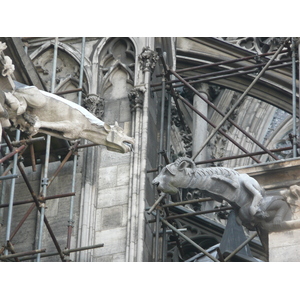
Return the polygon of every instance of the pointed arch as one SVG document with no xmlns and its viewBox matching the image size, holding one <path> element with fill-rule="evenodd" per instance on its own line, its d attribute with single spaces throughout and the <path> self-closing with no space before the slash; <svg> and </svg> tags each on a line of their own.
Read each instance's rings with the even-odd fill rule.
<svg viewBox="0 0 300 300">
<path fill-rule="evenodd" d="M 127 95 L 129 91 L 134 85 L 135 54 L 135 49 L 133 44 L 130 39 L 126 38 L 110 38 L 107 42 L 102 48 L 98 58 L 99 64 L 99 93 L 104 97 L 107 92 L 109 88 L 113 86 L 113 78 L 118 76 L 118 86 L 122 87 L 118 95 L 114 93 L 116 97 L 122 97 L 122 92 L 124 93 L 123 97 Z"/>
<path fill-rule="evenodd" d="M 57 66 L 56 87 L 56 91 L 64 91 L 68 81 L 72 85 L 76 88 L 79 86 L 75 84 L 79 82 L 79 77 L 81 58 L 81 52 L 69 45 L 59 42 L 58 45 L 58 53 L 57 58 L 58 62 Z M 54 46 L 54 41 L 48 41 L 40 47 L 33 52 L 30 56 L 34 64 L 42 79 L 45 83 L 45 85 L 50 91 L 50 86 L 52 70 L 52 65 Z M 91 73 L 91 63 L 89 59 L 85 57 L 84 60 L 84 64 L 83 89 L 85 90 L 85 94 L 89 92 Z"/>
</svg>

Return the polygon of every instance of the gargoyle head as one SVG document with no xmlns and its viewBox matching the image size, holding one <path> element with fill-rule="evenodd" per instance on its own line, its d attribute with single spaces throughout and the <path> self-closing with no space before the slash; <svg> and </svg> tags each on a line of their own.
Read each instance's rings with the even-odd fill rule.
<svg viewBox="0 0 300 300">
<path fill-rule="evenodd" d="M 120 127 L 117 122 L 114 123 L 116 124 L 111 126 L 106 124 L 105 123 L 104 127 L 108 134 L 106 138 L 106 142 L 105 144 L 108 150 L 116 152 L 125 153 L 129 152 L 133 150 L 134 140 L 134 139 L 130 137 L 125 134 L 123 128 Z"/>
<path fill-rule="evenodd" d="M 194 162 L 190 158 L 184 157 L 178 159 L 174 162 L 164 167 L 158 175 L 152 182 L 153 185 L 157 185 L 157 189 L 169 194 L 175 194 L 178 192 L 178 188 L 186 188 L 191 179 L 191 175 L 195 172 L 196 166 Z"/>
</svg>

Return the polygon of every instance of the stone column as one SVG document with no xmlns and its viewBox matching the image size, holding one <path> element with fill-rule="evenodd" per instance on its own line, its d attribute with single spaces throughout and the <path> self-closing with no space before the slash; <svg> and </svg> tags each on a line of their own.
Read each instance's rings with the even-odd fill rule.
<svg viewBox="0 0 300 300">
<path fill-rule="evenodd" d="M 146 172 L 147 153 L 148 147 L 147 143 L 148 137 L 148 125 L 150 80 L 151 72 L 152 73 L 159 55 L 148 47 L 146 47 L 139 56 L 140 70 L 143 74 L 143 83 L 135 87 L 128 95 L 131 103 L 131 107 L 133 115 L 132 127 L 135 140 L 135 149 L 137 149 L 132 155 L 131 161 L 130 186 L 128 212 L 128 225 L 126 251 L 126 261 L 132 262 L 136 261 L 140 262 L 143 261 L 145 217 L 145 194 Z"/>
<path fill-rule="evenodd" d="M 205 141 L 207 137 L 207 129 L 208 125 L 207 122 L 194 112 L 193 113 L 193 145 L 192 149 L 193 157 L 199 151 Z M 194 94 L 193 99 L 193 106 L 205 116 L 208 117 L 208 104 L 202 99 L 198 95 Z M 205 83 L 198 84 L 196 87 L 202 97 L 208 100 L 209 96 L 209 85 Z M 208 202 L 203 202 L 201 206 L 201 210 L 212 210 L 216 202 L 212 201 L 206 201 Z M 207 148 L 205 147 L 195 159 L 195 162 L 202 161 L 207 159 Z M 205 164 L 201 164 L 200 167 L 205 167 Z M 208 214 L 207 216 L 212 216 L 212 214 Z"/>
<path fill-rule="evenodd" d="M 193 145 L 192 149 L 193 157 L 197 153 L 207 137 L 207 122 L 204 120 L 197 114 L 193 111 Z M 194 94 L 193 99 L 193 106 L 205 116 L 207 117 L 208 110 L 208 106 L 206 102 L 198 96 L 199 95 Z M 202 84 L 195 86 L 203 98 L 208 99 L 208 91 L 209 87 L 207 83 L 202 83 Z M 206 148 L 204 148 L 199 155 L 195 158 L 195 162 L 200 161 L 206 160 L 207 158 Z"/>
<path fill-rule="evenodd" d="M 139 150 L 132 153 L 131 160 L 130 178 L 131 178 L 129 189 L 128 218 L 126 245 L 126 261 L 131 262 L 136 261 L 136 256 L 138 216 L 139 204 L 138 197 L 139 199 L 140 181 L 140 161 L 141 139 L 142 112 L 144 100 L 144 86 L 135 87 L 128 95 L 130 102 L 131 110 L 133 115 L 132 120 L 132 133 L 134 134 L 135 144 L 135 148 Z"/>
</svg>

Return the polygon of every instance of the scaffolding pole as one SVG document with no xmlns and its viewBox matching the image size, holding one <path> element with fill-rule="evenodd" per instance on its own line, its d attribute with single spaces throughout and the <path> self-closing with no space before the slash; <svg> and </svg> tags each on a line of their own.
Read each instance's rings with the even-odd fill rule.
<svg viewBox="0 0 300 300">
<path fill-rule="evenodd" d="M 216 133 L 230 116 L 236 108 L 244 99 L 244 98 L 260 78 L 265 72 L 278 55 L 282 50 L 286 43 L 291 38 L 286 38 L 284 42 L 281 45 L 276 52 L 255 78 L 252 82 L 244 92 L 234 104 L 218 125 L 211 133 L 207 139 L 205 141 L 197 153 L 193 156 L 193 160 L 197 157 L 207 144 L 215 133 Z M 279 159 L 275 156 L 260 143 L 257 140 L 257 144 L 263 149 L 268 152 L 268 154 L 276 160 L 278 160 Z M 172 72 L 175 76 L 176 72 L 172 71 Z"/>
<path fill-rule="evenodd" d="M 82 99 L 82 94 L 83 80 L 84 70 L 85 48 L 85 37 L 82 38 L 81 53 L 80 74 L 79 80 L 79 84 L 78 89 L 81 89 L 78 93 L 78 105 L 81 105 Z M 70 203 L 69 216 L 68 224 L 67 243 L 66 248 L 69 249 L 71 248 L 71 240 L 72 230 L 74 226 L 74 221 L 73 217 L 74 211 L 74 197 L 73 195 L 70 199 Z M 71 192 L 75 193 L 76 174 L 77 170 L 77 162 L 78 158 L 77 147 L 79 143 L 79 142 L 75 144 L 74 149 L 73 171 L 72 176 L 72 183 Z"/>
<path fill-rule="evenodd" d="M 2 208 L 8 207 L 8 222 L 6 230 L 6 235 L 7 245 L 0 250 L 0 260 L 9 261 L 12 259 L 19 261 L 18 257 L 22 257 L 25 255 L 31 255 L 27 259 L 35 259 L 40 262 L 41 257 L 59 255 L 62 261 L 70 261 L 69 258 L 64 257 L 69 255 L 73 252 L 80 251 L 103 247 L 105 244 L 100 244 L 78 248 L 70 249 L 72 228 L 74 223 L 73 218 L 74 203 L 76 176 L 77 156 L 77 149 L 86 147 L 97 146 L 97 144 L 89 144 L 79 147 L 79 141 L 76 141 L 65 158 L 62 162 L 49 181 L 48 175 L 51 139 L 50 134 L 46 137 L 46 145 L 44 171 L 41 177 L 41 188 L 39 196 L 36 195 L 25 172 L 21 163 L 20 158 L 28 145 L 30 148 L 30 155 L 32 163 L 32 169 L 35 170 L 35 155 L 32 143 L 38 141 L 45 140 L 45 137 L 41 137 L 32 139 L 20 140 L 20 133 L 18 129 L 17 134 L 18 136 L 16 141 L 10 141 L 8 136 L 3 128 L 3 137 L 6 142 L 5 144 L 0 143 L 0 147 L 5 146 L 7 150 L 5 154 L 2 148 L 2 157 L 0 161 L 1 167 L 0 181 L 11 179 L 13 183 L 19 175 L 15 174 L 17 166 L 28 189 L 32 196 L 31 200 L 13 202 L 15 186 L 11 185 L 9 204 L 3 203 L 5 195 L 5 187 L 1 192 L 1 201 L 0 205 L 1 213 L 3 212 Z M 45 201 L 62 197 L 71 197 L 68 226 L 67 245 L 65 250 L 61 249 L 45 214 Z M 37 250 L 16 253 L 10 241 L 12 240 L 23 224 L 35 207 L 37 207 L 39 213 L 39 226 L 37 232 Z M 72 177 L 72 192 L 70 193 L 51 196 L 47 196 L 47 190 L 59 173 L 72 154 L 74 155 L 74 159 Z M 14 231 L 11 230 L 12 216 L 12 208 L 16 205 L 28 204 L 33 203 L 19 222 Z M 78 92 L 78 103 L 81 105 L 84 68 L 85 50 L 85 38 L 82 38 L 82 55 L 80 65 L 80 77 L 78 89 L 61 92 L 64 93 Z M 41 254 L 46 249 L 41 249 L 43 233 L 43 229 L 44 223 L 47 228 L 50 235 L 57 250 L 55 253 Z M 54 48 L 53 67 L 51 86 L 51 93 L 55 94 L 56 68 L 58 53 L 58 38 L 55 38 Z M 2 163 L 11 158 L 14 157 L 14 161 L 10 163 L 9 167 L 3 172 Z M 13 168 L 12 175 L 6 175 Z M 8 254 L 9 250 L 13 254 Z M 18 147 L 16 150 L 12 147 Z M 20 260 L 26 260 L 25 258 Z M 1 255 L 3 253 L 6 255 Z"/>
<path fill-rule="evenodd" d="M 219 111 L 213 104 L 209 103 L 213 108 L 223 116 L 222 120 L 217 126 L 213 124 L 206 118 L 205 120 L 214 128 L 212 132 L 193 159 L 195 159 L 206 145 L 213 135 L 218 131 L 225 134 L 226 138 L 230 139 L 231 138 L 222 131 L 221 127 L 224 123 L 227 120 L 258 145 L 264 151 L 250 153 L 246 150 L 244 155 L 239 155 L 232 157 L 223 158 L 220 160 L 232 159 L 240 157 L 245 157 L 249 156 L 258 162 L 260 162 L 252 156 L 268 153 L 273 159 L 278 160 L 278 157 L 271 152 L 279 152 L 282 149 L 277 149 L 269 150 L 229 118 L 232 113 L 243 100 L 248 93 L 255 84 L 266 71 L 267 69 L 285 66 L 292 64 L 293 63 L 273 62 L 279 53 L 287 52 L 289 50 L 281 50 L 291 38 L 286 38 L 277 51 L 263 55 L 266 56 L 271 54 L 273 55 L 267 63 L 263 63 L 252 66 L 223 71 L 215 73 L 211 73 L 203 75 L 195 76 L 183 79 L 178 73 L 168 67 L 163 56 L 161 54 L 162 63 L 164 68 L 163 75 L 163 79 L 161 84 L 152 84 L 151 87 L 162 85 L 162 95 L 164 95 L 165 85 L 165 77 L 167 77 L 167 82 L 170 86 L 171 93 L 175 101 L 176 106 L 179 113 L 179 108 L 176 102 L 176 97 L 181 100 L 195 112 L 195 108 L 185 99 L 174 91 L 174 83 L 181 82 L 198 95 L 198 91 L 190 85 L 199 81 L 187 82 L 186 80 L 207 78 L 212 75 L 228 76 L 240 74 L 240 71 L 248 72 L 259 67 L 263 67 L 259 73 L 233 106 L 226 115 Z M 167 216 L 163 218 L 159 213 L 162 208 L 167 212 L 169 207 L 204 201 L 212 200 L 214 199 L 196 199 L 188 201 L 160 205 L 161 200 L 165 197 L 163 192 L 150 209 L 146 209 L 148 212 L 153 214 L 153 210 L 156 209 L 155 218 L 147 222 L 152 223 L 156 222 L 156 230 L 155 235 L 158 240 L 158 221 L 162 222 L 163 225 L 167 226 L 183 238 L 194 246 L 198 245 L 185 236 L 167 221 L 170 220 L 185 218 L 208 213 L 225 211 L 233 209 L 232 207 L 227 207 L 203 211 L 199 211 L 176 215 Z M 219 260 L 227 261 L 255 237 L 257 234 L 256 232 L 234 251 L 224 260 L 221 256 Z M 211 66 L 214 64 L 208 64 L 205 66 L 199 66 L 186 69 L 182 71 Z M 219 261 L 210 256 L 209 253 L 203 252 L 204 249 L 200 249 L 203 253 L 215 261 Z M 158 258 L 158 248 L 156 242 L 155 251 L 155 258 Z M 170 80 L 170 74 L 174 75 L 178 80 Z M 159 167 L 155 170 L 150 171 L 160 171 L 161 165 L 159 162 Z M 196 112 L 202 117 L 204 117 L 200 112 Z M 282 148 L 284 150 L 290 149 L 290 147 Z M 224 64 L 224 62 L 219 62 L 218 65 Z M 163 242 L 162 249 L 166 248 Z M 293 80 L 293 87 L 295 86 L 295 82 Z M 291 61 L 288 58 L 285 62 Z M 197 164 L 206 163 L 204 162 L 200 162 Z M 251 57 L 253 58 L 257 57 L 257 55 Z M 216 79 L 218 76 L 214 76 Z M 164 258 L 164 252 L 162 256 Z"/>
<path fill-rule="evenodd" d="M 247 66 L 235 68 L 227 69 L 225 70 L 212 72 L 199 75 L 196 75 L 188 77 L 184 77 L 184 80 L 189 81 L 190 84 L 192 84 L 204 82 L 213 81 L 230 77 L 239 75 L 245 75 L 253 73 L 260 69 L 260 68 L 265 66 L 268 63 L 266 62 L 262 63 L 258 63 L 251 66 Z M 286 67 L 292 64 L 290 58 L 289 58 L 278 61 L 272 62 L 269 69 L 273 69 L 277 68 Z M 165 84 L 174 84 L 174 89 L 179 87 L 184 86 L 178 78 L 174 80 L 168 80 Z M 151 87 L 156 87 L 162 85 L 160 83 L 156 83 L 151 85 Z M 176 71 L 177 75 L 180 71 Z M 208 65 L 209 68 L 212 65 Z M 182 84 L 176 84 L 180 82 Z"/>
<path fill-rule="evenodd" d="M 219 262 L 219 260 L 217 259 L 200 246 L 188 237 L 181 232 L 181 231 L 177 229 L 168 222 L 165 220 L 161 218 L 162 223 L 163 223 L 188 242 L 211 259 L 216 262 Z"/>
<path fill-rule="evenodd" d="M 48 178 L 48 174 L 49 160 L 50 154 L 51 136 L 47 134 L 46 141 L 46 150 L 44 168 L 44 172 L 42 180 L 42 194 L 45 198 L 47 192 Z M 58 37 L 56 37 L 55 40 L 54 48 L 53 61 L 52 73 L 51 88 L 51 93 L 55 93 L 56 73 L 57 62 L 58 46 Z M 42 203 L 40 207 L 40 219 L 39 228 L 38 239 L 37 248 L 41 250 L 42 244 L 43 228 L 45 213 L 45 203 Z M 39 254 L 38 252 L 36 261 L 40 263 L 40 252 Z"/>
<path fill-rule="evenodd" d="M 185 85 L 195 93 L 209 105 L 212 107 L 220 114 L 224 117 L 223 121 L 217 127 L 211 122 L 200 112 L 195 109 L 189 102 L 184 99 L 180 95 L 176 95 L 173 87 L 171 84 L 171 90 L 173 97 L 179 97 L 187 105 L 201 117 L 205 119 L 211 126 L 215 127 L 214 131 L 212 132 L 211 137 L 216 132 L 221 130 L 221 126 L 228 118 L 228 121 L 249 138 L 265 151 L 273 158 L 276 160 L 278 160 L 277 156 L 276 156 L 266 148 L 258 141 L 242 128 L 232 120 L 229 117 L 233 111 L 233 107 L 226 115 L 219 110 L 216 106 L 206 99 L 202 97 L 200 93 L 196 89 L 173 70 L 169 68 L 163 56 L 161 56 L 162 61 L 164 69 L 164 72 L 168 75 L 168 79 L 170 73 L 172 74 L 185 84 Z M 252 87 L 264 72 L 281 51 L 285 43 L 283 43 L 279 49 L 275 53 L 271 60 L 267 63 L 261 72 L 257 76 L 252 83 Z M 242 148 L 239 144 L 227 135 L 225 134 L 227 138 L 246 153 L 248 153 L 247 149 Z M 237 102 L 240 102 L 248 92 L 250 89 L 249 87 L 240 98 Z M 195 159 L 200 153 L 204 149 L 204 145 L 194 157 L 192 158 Z M 205 146 L 211 138 L 207 139 L 204 144 Z M 256 162 L 260 162 L 256 158 L 252 157 Z M 235 103 L 234 108 L 236 108 L 237 103 Z M 220 132 L 223 134 L 223 131 Z M 287 38 L 285 42 L 288 40 Z"/>
<path fill-rule="evenodd" d="M 13 204 L 15 189 L 16 178 L 12 178 L 11 185 L 9 203 L 7 217 L 6 239 L 7 244 L 8 243 L 10 238 L 11 228 L 12 219 L 13 211 Z M 17 170 L 18 153 L 17 152 L 14 154 L 13 161 L 12 175 L 15 175 Z M 16 132 L 16 140 L 19 141 L 20 137 L 20 132 L 18 129 Z M 5 249 L 4 254 L 4 255 L 8 255 L 8 249 Z"/>
<path fill-rule="evenodd" d="M 292 139 L 293 153 L 293 157 L 296 158 L 297 156 L 297 127 L 296 120 L 297 116 L 296 105 L 296 96 L 297 98 L 296 91 L 296 47 L 295 38 L 292 37 L 291 40 L 292 38 L 292 106 L 293 110 L 292 110 L 293 130 Z"/>
</svg>

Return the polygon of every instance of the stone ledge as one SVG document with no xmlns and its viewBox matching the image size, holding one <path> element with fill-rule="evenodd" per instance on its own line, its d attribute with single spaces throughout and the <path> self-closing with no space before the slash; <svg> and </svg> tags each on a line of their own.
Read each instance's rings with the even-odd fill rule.
<svg viewBox="0 0 300 300">
<path fill-rule="evenodd" d="M 285 188 L 295 184 L 299 184 L 300 182 L 299 170 L 300 164 L 300 158 L 282 160 L 266 163 L 235 168 L 235 170 L 242 174 L 242 173 L 246 173 L 250 176 L 254 178 L 266 189 L 272 189 Z"/>
</svg>

